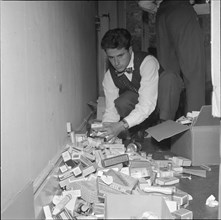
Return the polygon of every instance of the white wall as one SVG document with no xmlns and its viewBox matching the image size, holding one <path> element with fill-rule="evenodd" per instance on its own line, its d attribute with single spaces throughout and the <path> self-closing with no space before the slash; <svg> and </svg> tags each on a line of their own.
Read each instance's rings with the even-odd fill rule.
<svg viewBox="0 0 221 220">
<path fill-rule="evenodd" d="M 221 100 L 220 102 L 221 94 L 220 82 L 221 76 L 220 78 L 221 73 L 220 64 L 220 23 L 221 25 L 220 16 L 221 6 L 220 1 L 217 1 L 213 0 L 211 3 L 211 64 L 212 82 L 213 86 L 212 101 L 212 113 L 214 117 L 218 117 L 221 118 Z"/>
<path fill-rule="evenodd" d="M 94 20 L 96 14 L 97 6 L 95 1 L 1 1 L 1 150 L 2 175 L 1 182 L 1 210 L 3 211 L 14 197 L 31 181 L 33 181 L 62 147 L 66 136 L 66 122 L 70 121 L 76 129 L 90 112 L 87 102 L 97 100 L 96 83 L 97 78 L 96 53 L 96 34 Z"/>
<path fill-rule="evenodd" d="M 100 20 L 100 29 L 98 33 L 98 43 L 99 41 L 98 50 L 98 72 L 99 70 L 98 79 L 99 96 L 104 96 L 104 93 L 102 85 L 103 78 L 106 71 L 106 55 L 102 49 L 101 48 L 100 43 L 102 38 L 106 32 L 110 29 L 116 28 L 118 27 L 125 28 L 126 26 L 126 1 L 117 1 L 111 0 L 113 1 L 98 1 L 98 13 Z M 109 18 L 106 16 L 109 15 Z"/>
</svg>

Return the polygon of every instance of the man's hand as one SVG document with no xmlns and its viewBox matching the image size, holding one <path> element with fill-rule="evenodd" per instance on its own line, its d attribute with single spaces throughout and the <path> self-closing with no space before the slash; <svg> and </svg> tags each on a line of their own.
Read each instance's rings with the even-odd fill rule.
<svg viewBox="0 0 221 220">
<path fill-rule="evenodd" d="M 123 123 L 123 122 L 119 121 L 121 122 L 105 122 L 103 123 L 103 127 L 99 130 L 103 133 L 100 137 L 106 138 L 106 140 L 107 142 L 114 138 L 116 138 L 120 133 L 121 132 L 125 130 Z"/>
</svg>

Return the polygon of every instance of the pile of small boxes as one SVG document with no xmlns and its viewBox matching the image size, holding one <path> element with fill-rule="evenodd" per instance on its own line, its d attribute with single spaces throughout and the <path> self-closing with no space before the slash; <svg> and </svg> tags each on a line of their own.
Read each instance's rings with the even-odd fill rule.
<svg viewBox="0 0 221 220">
<path fill-rule="evenodd" d="M 192 162 L 187 159 L 182 157 L 169 157 L 163 160 L 153 160 L 151 154 L 146 155 L 146 152 L 128 151 L 120 139 L 116 139 L 114 143 L 106 143 L 99 135 L 95 135 L 97 125 L 92 124 L 92 128 L 91 132 L 79 133 L 70 132 L 71 143 L 67 144 L 65 151 L 61 154 L 62 160 L 57 175 L 62 194 L 58 195 L 54 195 L 53 199 L 50 204 L 45 205 L 43 208 L 46 219 L 106 219 L 105 206 L 106 197 L 110 194 L 121 194 L 132 195 L 136 194 L 147 195 L 152 194 L 160 196 L 164 198 L 170 212 L 174 219 L 193 219 L 193 214 L 191 210 L 186 209 L 192 197 L 189 194 L 177 188 L 176 186 L 183 174 L 183 166 L 190 166 Z"/>
</svg>

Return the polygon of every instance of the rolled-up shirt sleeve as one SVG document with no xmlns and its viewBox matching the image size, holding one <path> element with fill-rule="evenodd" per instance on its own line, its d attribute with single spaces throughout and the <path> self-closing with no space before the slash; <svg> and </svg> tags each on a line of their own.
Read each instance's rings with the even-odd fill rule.
<svg viewBox="0 0 221 220">
<path fill-rule="evenodd" d="M 140 88 L 138 91 L 139 95 L 138 102 L 135 107 L 131 112 L 125 119 L 128 123 L 130 128 L 141 123 L 147 118 L 149 117 L 156 107 L 158 94 L 158 88 L 159 74 L 158 72 L 159 68 L 159 64 L 156 58 L 150 55 L 148 55 L 143 61 L 140 67 L 141 80 L 140 84 Z"/>
<path fill-rule="evenodd" d="M 120 117 L 115 107 L 114 100 L 118 98 L 119 96 L 119 90 L 115 85 L 113 81 L 109 69 L 105 74 L 104 79 L 102 83 L 104 91 L 105 97 L 105 105 L 106 103 L 105 111 L 103 117 L 102 122 L 118 122 L 120 119 Z"/>
</svg>

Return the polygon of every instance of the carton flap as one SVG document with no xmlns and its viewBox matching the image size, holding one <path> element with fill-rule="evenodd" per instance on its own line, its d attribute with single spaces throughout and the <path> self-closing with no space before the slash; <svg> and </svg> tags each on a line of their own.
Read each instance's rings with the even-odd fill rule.
<svg viewBox="0 0 221 220">
<path fill-rule="evenodd" d="M 202 106 L 202 107 L 196 121 L 193 126 L 201 126 L 216 125 L 220 125 L 220 119 L 218 118 L 213 117 L 212 114 L 212 106 L 210 105 L 206 105 L 208 106 Z"/>
<path fill-rule="evenodd" d="M 189 129 L 190 129 L 190 127 L 186 125 L 178 124 L 180 123 L 170 120 L 169 120 L 155 126 L 151 127 L 146 130 L 151 136 L 159 142 L 160 141 L 167 138 L 171 137 L 175 135 L 183 132 Z"/>
<path fill-rule="evenodd" d="M 133 195 L 113 194 L 108 194 L 106 198 L 105 219 L 141 219 L 143 213 L 148 211 L 148 212 L 153 214 L 160 219 L 172 219 L 172 216 L 166 204 L 165 200 L 160 196 L 146 195 Z"/>
</svg>

